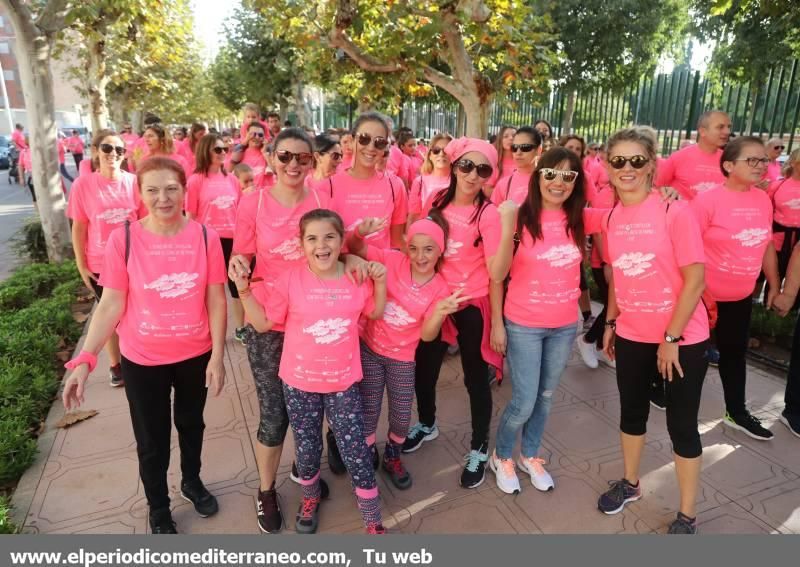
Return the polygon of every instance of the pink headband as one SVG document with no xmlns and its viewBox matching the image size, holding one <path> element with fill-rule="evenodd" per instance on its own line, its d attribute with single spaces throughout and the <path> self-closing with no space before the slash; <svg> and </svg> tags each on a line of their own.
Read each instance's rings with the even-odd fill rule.
<svg viewBox="0 0 800 567">
<path fill-rule="evenodd" d="M 442 254 L 446 250 L 445 246 L 443 229 L 436 223 L 428 218 L 424 218 L 416 221 L 408 228 L 407 238 L 409 242 L 414 235 L 421 234 L 431 237 L 438 246 Z"/>
<path fill-rule="evenodd" d="M 484 182 L 488 185 L 492 186 L 496 182 L 498 175 L 498 155 L 494 146 L 487 141 L 475 138 L 461 137 L 450 141 L 444 149 L 445 153 L 453 165 L 465 154 L 473 151 L 481 153 L 486 157 L 493 169 L 493 174 Z"/>
</svg>

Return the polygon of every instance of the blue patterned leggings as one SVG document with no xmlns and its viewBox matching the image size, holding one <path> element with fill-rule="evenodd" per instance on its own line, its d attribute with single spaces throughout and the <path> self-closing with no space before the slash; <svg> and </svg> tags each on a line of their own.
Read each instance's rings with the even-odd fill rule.
<svg viewBox="0 0 800 567">
<path fill-rule="evenodd" d="M 307 392 L 292 387 L 284 383 L 283 390 L 290 423 L 294 434 L 297 466 L 305 498 L 320 498 L 319 482 L 322 447 L 322 426 L 323 414 L 327 415 L 330 428 L 333 432 L 343 461 L 349 473 L 365 525 L 381 523 L 380 505 L 371 452 L 365 441 L 363 418 L 358 384 L 354 384 L 344 391 L 326 394 Z"/>
</svg>

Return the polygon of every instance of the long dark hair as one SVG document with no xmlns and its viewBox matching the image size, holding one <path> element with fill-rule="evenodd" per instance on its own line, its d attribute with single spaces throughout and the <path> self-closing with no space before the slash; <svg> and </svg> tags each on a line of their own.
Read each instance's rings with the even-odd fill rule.
<svg viewBox="0 0 800 567">
<path fill-rule="evenodd" d="M 194 173 L 199 173 L 207 177 L 213 160 L 212 153 L 217 141 L 222 141 L 222 136 L 215 133 L 210 133 L 202 137 L 197 144 L 195 151 L 195 161 L 196 165 Z M 220 173 L 227 175 L 224 166 L 220 168 Z"/>
<path fill-rule="evenodd" d="M 568 199 L 562 204 L 562 209 L 567 215 L 566 234 L 571 237 L 583 255 L 585 245 L 585 236 L 583 218 L 583 210 L 586 204 L 584 184 L 584 175 L 581 159 L 571 151 L 561 146 L 556 146 L 543 154 L 540 158 L 535 171 L 530 180 L 527 198 L 520 207 L 517 226 L 528 231 L 534 241 L 542 238 L 541 216 L 543 208 L 540 184 L 540 173 L 543 168 L 555 168 L 564 161 L 568 162 L 571 170 L 578 172 L 578 176 L 574 183 L 572 192 Z"/>
<path fill-rule="evenodd" d="M 451 180 L 447 189 L 440 191 L 434 199 L 433 203 L 428 215 L 433 221 L 442 226 L 446 233 L 449 233 L 449 225 L 443 214 L 443 210 L 454 200 L 456 192 L 457 180 L 455 171 L 451 171 Z M 475 205 L 475 209 L 469 221 L 471 224 L 477 222 L 483 209 L 488 205 L 489 200 L 481 189 L 478 193 L 473 202 Z M 480 242 L 481 237 L 479 236 L 473 244 L 477 247 Z"/>
</svg>

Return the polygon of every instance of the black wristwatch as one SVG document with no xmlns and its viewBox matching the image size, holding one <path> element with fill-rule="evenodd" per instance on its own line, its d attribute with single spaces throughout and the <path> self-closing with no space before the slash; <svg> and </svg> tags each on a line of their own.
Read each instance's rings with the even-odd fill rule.
<svg viewBox="0 0 800 567">
<path fill-rule="evenodd" d="M 666 332 L 664 334 L 664 338 L 666 342 L 671 344 L 678 343 L 684 340 L 683 336 L 674 337 Z"/>
<path fill-rule="evenodd" d="M 605 325 L 607 327 L 609 327 L 613 329 L 614 330 L 616 330 L 616 319 L 609 319 L 611 320 L 606 320 Z"/>
</svg>

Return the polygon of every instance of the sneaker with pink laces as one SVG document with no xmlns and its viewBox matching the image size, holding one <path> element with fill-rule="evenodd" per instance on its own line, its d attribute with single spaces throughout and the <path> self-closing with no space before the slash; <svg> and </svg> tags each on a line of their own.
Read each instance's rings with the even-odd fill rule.
<svg viewBox="0 0 800 567">
<path fill-rule="evenodd" d="M 526 457 L 520 456 L 518 464 L 522 470 L 530 475 L 532 484 L 537 490 L 546 492 L 554 489 L 554 482 L 550 474 L 545 470 L 543 465 L 547 463 L 543 459 L 535 457 Z"/>
<path fill-rule="evenodd" d="M 495 475 L 498 488 L 505 493 L 510 494 L 518 494 L 521 489 L 518 477 L 516 475 L 514 463 L 512 459 L 500 459 L 497 455 L 495 450 L 492 454 L 489 460 L 489 466 Z"/>
<path fill-rule="evenodd" d="M 379 524 L 369 524 L 366 528 L 366 533 L 369 535 L 386 535 L 386 530 L 382 524 L 378 523 Z"/>
</svg>

